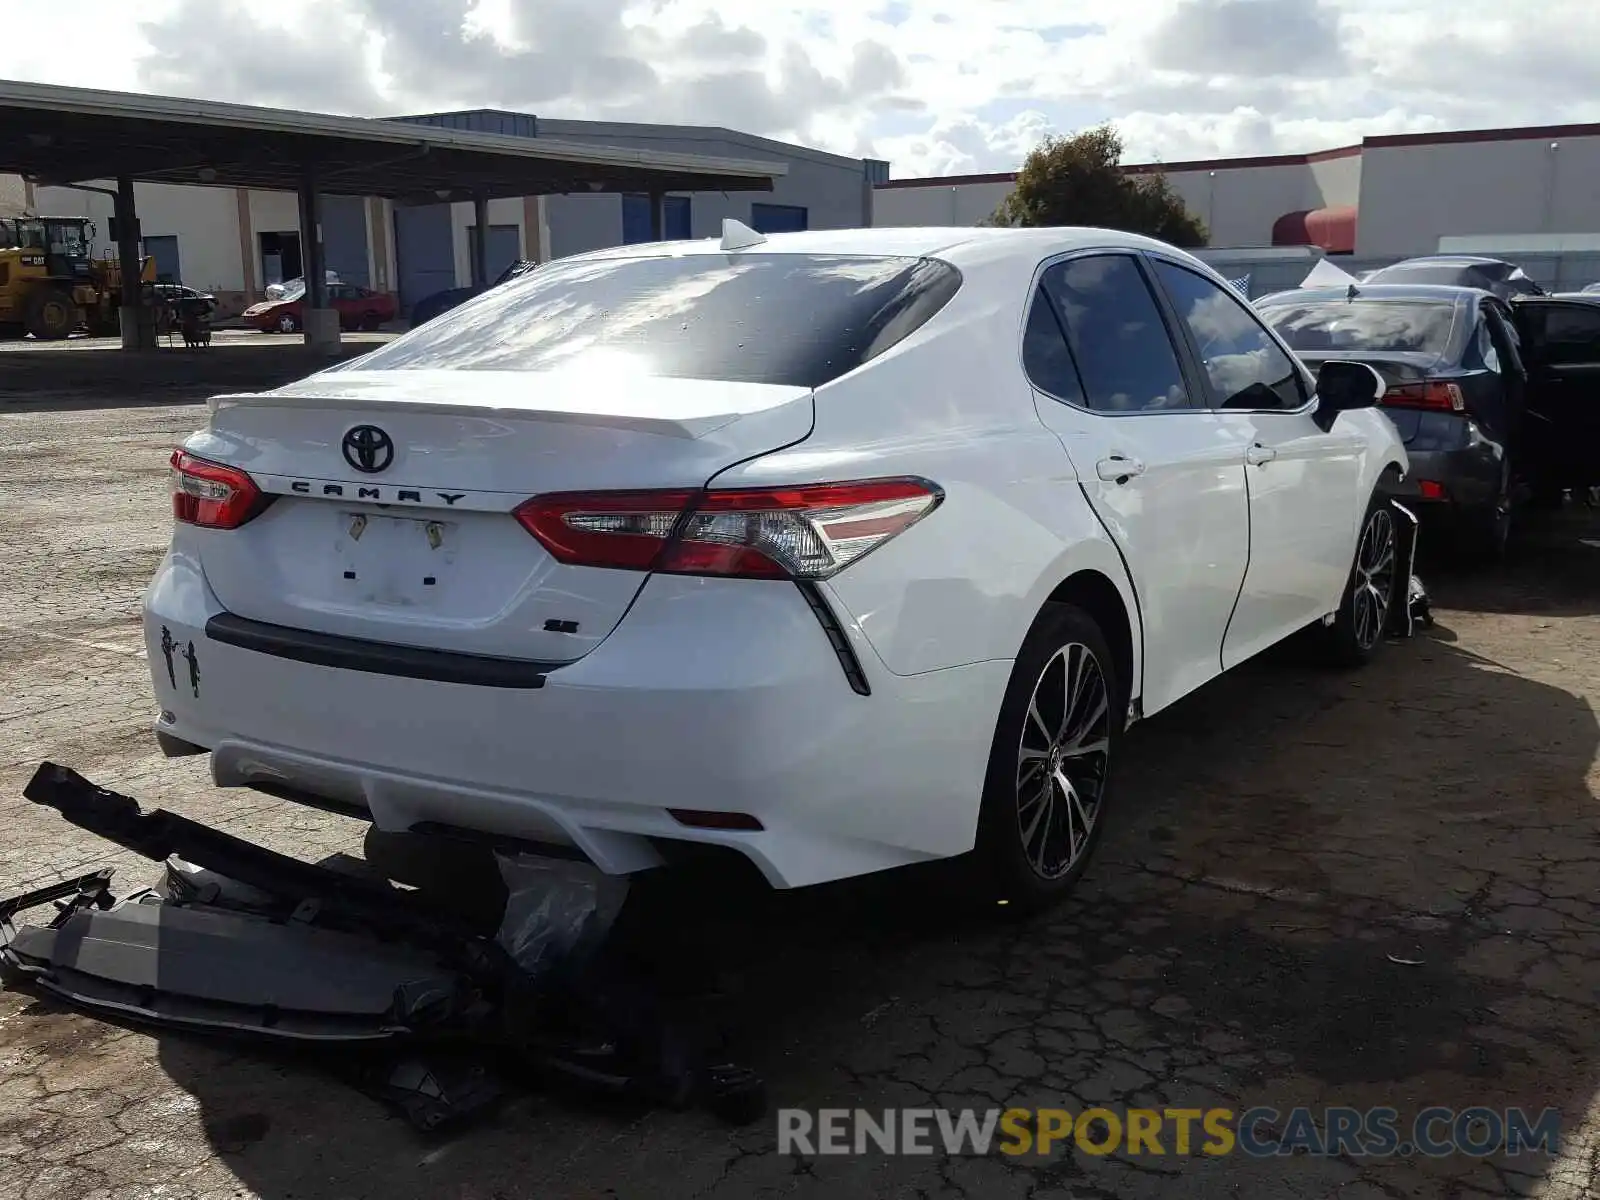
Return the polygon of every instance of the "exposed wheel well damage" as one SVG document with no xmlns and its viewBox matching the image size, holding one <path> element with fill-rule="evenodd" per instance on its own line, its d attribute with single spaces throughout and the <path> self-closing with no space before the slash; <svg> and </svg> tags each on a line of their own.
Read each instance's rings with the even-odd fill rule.
<svg viewBox="0 0 1600 1200">
<path fill-rule="evenodd" d="M 1082 570 L 1071 575 L 1054 589 L 1047 602 L 1071 604 L 1081 609 L 1094 619 L 1108 642 L 1115 658 L 1115 668 L 1123 694 L 1121 698 L 1125 705 L 1137 688 L 1137 682 L 1133 678 L 1133 634 L 1128 615 L 1120 594 L 1114 584 L 1103 574 L 1094 570 Z"/>
</svg>

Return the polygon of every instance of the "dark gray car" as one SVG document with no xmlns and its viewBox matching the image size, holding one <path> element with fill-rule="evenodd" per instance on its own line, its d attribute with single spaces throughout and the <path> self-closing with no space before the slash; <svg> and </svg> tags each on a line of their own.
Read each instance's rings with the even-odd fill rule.
<svg viewBox="0 0 1600 1200">
<path fill-rule="evenodd" d="M 1487 291 L 1505 300 L 1526 295 L 1543 295 L 1545 291 L 1516 264 L 1492 257 L 1469 255 L 1435 255 L 1408 259 L 1368 273 L 1362 282 L 1374 284 L 1424 284 L 1465 287 Z"/>
<path fill-rule="evenodd" d="M 1559 502 L 1565 490 L 1600 486 L 1600 296 L 1523 295 L 1510 302 L 1485 290 L 1446 286 L 1363 283 L 1348 288 L 1302 289 L 1263 297 L 1255 306 L 1312 370 L 1333 358 L 1372 364 L 1389 383 L 1381 405 L 1404 439 L 1411 469 L 1395 494 L 1419 507 L 1426 522 L 1444 527 L 1463 550 L 1492 557 L 1503 551 L 1509 531 L 1513 497 L 1526 494 L 1546 503 Z"/>
<path fill-rule="evenodd" d="M 1446 527 L 1461 548 L 1490 556 L 1502 552 L 1507 540 L 1514 483 L 1511 448 L 1516 438 L 1526 383 L 1512 309 L 1488 291 L 1455 287 L 1364 283 L 1352 288 L 1302 289 L 1261 298 L 1256 307 L 1312 370 L 1331 359 L 1349 359 L 1373 365 L 1390 384 L 1381 405 L 1404 439 L 1411 469 L 1395 494 L 1417 505 L 1426 524 Z"/>
</svg>

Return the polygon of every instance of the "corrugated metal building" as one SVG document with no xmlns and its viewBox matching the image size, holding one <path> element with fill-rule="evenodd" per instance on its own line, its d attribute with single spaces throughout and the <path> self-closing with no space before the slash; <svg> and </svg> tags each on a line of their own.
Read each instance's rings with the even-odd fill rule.
<svg viewBox="0 0 1600 1200">
<path fill-rule="evenodd" d="M 1371 137 L 1358 144 L 1306 154 L 1130 165 L 1129 173 L 1162 171 L 1193 213 L 1206 222 L 1214 249 L 1304 245 L 1347 257 L 1353 270 L 1453 248 L 1469 237 L 1479 253 L 1511 252 L 1531 236 L 1600 235 L 1600 123 Z M 1009 191 L 1016 176 L 1008 173 L 895 180 L 879 185 L 873 205 L 878 225 L 974 225 L 990 214 Z M 1592 263 L 1569 248 L 1537 264 L 1549 283 L 1565 286 L 1594 279 Z"/>
<path fill-rule="evenodd" d="M 844 157 L 717 127 L 544 120 L 531 114 L 481 109 L 400 117 L 395 119 L 471 131 L 783 162 L 789 170 L 770 193 L 697 193 L 668 196 L 665 207 L 666 238 L 711 236 L 729 216 L 765 232 L 871 225 L 875 184 L 888 180 L 889 163 Z M 158 274 L 217 294 L 225 312 L 237 312 L 264 293 L 266 285 L 299 276 L 302 242 L 294 194 L 138 184 L 137 194 L 145 251 L 157 259 Z M 404 309 L 435 290 L 470 284 L 477 232 L 471 203 L 401 206 L 371 197 L 326 195 L 321 233 L 328 267 L 343 280 L 398 294 Z M 540 260 L 651 238 L 649 197 L 582 193 L 489 202 L 487 259 L 491 277 L 516 258 Z M 20 189 L 33 211 L 90 217 L 97 224 L 96 251 L 112 254 L 116 235 L 109 197 L 94 192 L 31 186 Z"/>
</svg>

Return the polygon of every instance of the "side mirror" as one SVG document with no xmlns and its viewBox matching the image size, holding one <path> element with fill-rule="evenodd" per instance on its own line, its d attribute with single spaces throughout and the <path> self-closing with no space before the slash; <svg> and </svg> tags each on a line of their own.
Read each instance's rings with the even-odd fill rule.
<svg viewBox="0 0 1600 1200">
<path fill-rule="evenodd" d="M 1339 360 L 1329 360 L 1321 365 L 1316 380 L 1317 405 L 1312 418 L 1324 432 L 1329 431 L 1340 412 L 1375 407 L 1387 389 L 1387 383 L 1377 370 L 1366 364 Z"/>
</svg>

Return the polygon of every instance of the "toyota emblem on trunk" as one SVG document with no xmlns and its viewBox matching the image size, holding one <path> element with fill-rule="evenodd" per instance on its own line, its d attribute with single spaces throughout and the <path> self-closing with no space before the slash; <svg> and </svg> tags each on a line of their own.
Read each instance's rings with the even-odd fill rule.
<svg viewBox="0 0 1600 1200">
<path fill-rule="evenodd" d="M 386 432 L 374 425 L 360 425 L 350 429 L 343 437 L 342 450 L 344 458 L 351 467 L 365 473 L 376 473 L 385 470 L 392 462 L 394 455 L 394 443 Z"/>
</svg>

